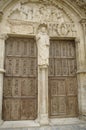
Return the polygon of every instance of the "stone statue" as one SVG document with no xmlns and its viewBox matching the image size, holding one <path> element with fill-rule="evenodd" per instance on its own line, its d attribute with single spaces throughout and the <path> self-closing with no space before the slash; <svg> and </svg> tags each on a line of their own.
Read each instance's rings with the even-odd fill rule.
<svg viewBox="0 0 86 130">
<path fill-rule="evenodd" d="M 38 49 L 38 65 L 42 66 L 43 65 L 49 65 L 49 47 L 50 45 L 49 38 L 47 30 L 47 25 L 46 24 L 42 24 L 40 25 L 38 30 L 39 30 L 38 34 L 36 36 L 37 45 Z"/>
</svg>

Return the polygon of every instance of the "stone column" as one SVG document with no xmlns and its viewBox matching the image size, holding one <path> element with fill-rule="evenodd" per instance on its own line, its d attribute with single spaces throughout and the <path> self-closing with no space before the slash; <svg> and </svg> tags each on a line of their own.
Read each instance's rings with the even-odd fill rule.
<svg viewBox="0 0 86 130">
<path fill-rule="evenodd" d="M 39 80 L 38 93 L 38 97 L 39 95 L 38 100 L 39 104 L 38 102 L 39 108 L 38 106 L 39 110 L 39 121 L 41 125 L 45 125 L 49 124 L 48 113 L 48 66 L 42 66 L 40 67 L 39 65 Z"/>
<path fill-rule="evenodd" d="M 85 119 L 86 121 L 86 19 L 83 19 L 79 22 L 81 23 L 83 35 L 82 36 L 83 43 L 78 43 L 80 44 L 78 46 L 81 44 L 82 44 L 83 48 L 84 48 L 82 52 L 81 52 L 83 56 L 82 59 L 84 56 L 84 66 L 82 63 L 81 65 L 78 71 L 77 70 L 78 84 L 78 96 L 79 110 L 79 116 L 81 119 Z M 78 55 L 80 53 L 78 50 Z"/>
<path fill-rule="evenodd" d="M 49 38 L 47 25 L 45 24 L 40 24 L 39 28 L 38 29 L 38 34 L 36 35 L 36 39 L 38 50 L 38 119 L 40 124 L 43 125 L 47 125 L 49 123 L 48 118 L 48 74 L 49 58 L 49 49 L 50 43 Z"/>
<path fill-rule="evenodd" d="M 3 93 L 3 76 L 5 71 L 4 68 L 4 61 L 5 47 L 5 43 L 6 35 L 1 35 L 0 38 L 0 125 L 2 122 L 2 107 Z"/>
<path fill-rule="evenodd" d="M 86 19 L 82 19 L 80 22 L 82 26 L 83 32 L 84 43 L 85 51 L 85 60 L 86 58 Z M 86 66 L 86 61 L 85 64 Z"/>
</svg>

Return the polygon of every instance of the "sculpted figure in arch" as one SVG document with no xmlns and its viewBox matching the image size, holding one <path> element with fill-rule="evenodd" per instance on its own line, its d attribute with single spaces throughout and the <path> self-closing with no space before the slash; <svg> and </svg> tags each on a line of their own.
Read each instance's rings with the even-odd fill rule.
<svg viewBox="0 0 86 130">
<path fill-rule="evenodd" d="M 45 65 L 49 65 L 49 48 L 50 44 L 49 37 L 47 29 L 47 25 L 46 24 L 42 24 L 39 26 L 38 33 L 36 36 L 37 45 L 38 49 L 38 65 L 41 66 Z"/>
</svg>

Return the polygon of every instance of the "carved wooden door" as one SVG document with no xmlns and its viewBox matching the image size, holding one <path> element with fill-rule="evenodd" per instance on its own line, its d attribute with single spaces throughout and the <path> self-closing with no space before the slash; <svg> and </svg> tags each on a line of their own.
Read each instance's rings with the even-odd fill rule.
<svg viewBox="0 0 86 130">
<path fill-rule="evenodd" d="M 76 58 L 75 49 L 75 45 L 74 41 L 70 40 L 51 40 L 50 47 L 50 51 L 49 68 L 49 116 L 52 117 L 73 117 L 78 115 L 77 95 L 77 86 L 76 69 Z"/>
<path fill-rule="evenodd" d="M 4 86 L 3 103 L 3 120 L 22 120 L 35 119 L 37 116 L 37 50 L 35 40 L 31 38 L 15 38 L 11 37 L 6 41 L 6 45 L 5 62 L 5 66 L 6 72 L 4 78 Z"/>
</svg>

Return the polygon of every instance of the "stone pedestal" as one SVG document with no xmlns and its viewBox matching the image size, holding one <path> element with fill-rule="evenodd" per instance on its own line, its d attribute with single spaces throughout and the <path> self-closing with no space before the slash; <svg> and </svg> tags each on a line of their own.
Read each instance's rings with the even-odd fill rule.
<svg viewBox="0 0 86 130">
<path fill-rule="evenodd" d="M 45 125 L 49 124 L 48 113 L 48 66 L 42 66 L 40 67 L 39 65 L 39 81 L 38 92 L 39 96 L 38 100 L 39 104 L 38 103 L 39 109 L 39 120 L 41 125 Z"/>
</svg>

